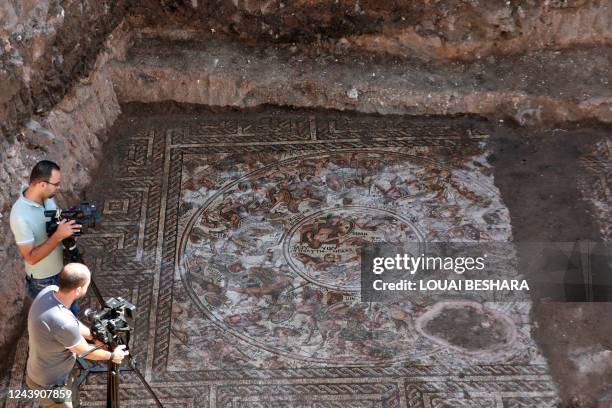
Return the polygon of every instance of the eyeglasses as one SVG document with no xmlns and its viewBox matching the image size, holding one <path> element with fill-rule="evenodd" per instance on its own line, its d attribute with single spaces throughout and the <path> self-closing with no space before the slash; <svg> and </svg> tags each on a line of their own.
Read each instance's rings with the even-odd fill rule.
<svg viewBox="0 0 612 408">
<path fill-rule="evenodd" d="M 60 183 L 61 182 L 53 183 L 49 182 L 51 181 L 46 181 L 46 183 L 50 184 L 56 187 L 59 187 Z"/>
</svg>

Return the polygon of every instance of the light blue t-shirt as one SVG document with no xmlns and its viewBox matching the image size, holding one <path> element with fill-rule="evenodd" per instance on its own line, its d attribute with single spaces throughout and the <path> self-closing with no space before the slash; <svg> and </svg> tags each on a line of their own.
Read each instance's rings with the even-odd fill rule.
<svg viewBox="0 0 612 408">
<path fill-rule="evenodd" d="M 58 207 L 53 199 L 45 199 L 44 206 L 25 197 L 22 193 L 11 209 L 10 218 L 10 226 L 16 241 L 17 245 L 30 244 L 37 246 L 45 242 L 48 238 L 46 231 L 46 221 L 50 220 L 44 214 L 44 210 L 54 210 Z M 39 279 L 47 278 L 60 273 L 63 268 L 63 253 L 62 246 L 60 243 L 51 253 L 34 265 L 25 262 L 25 266 L 26 274 L 34 278 Z"/>
</svg>

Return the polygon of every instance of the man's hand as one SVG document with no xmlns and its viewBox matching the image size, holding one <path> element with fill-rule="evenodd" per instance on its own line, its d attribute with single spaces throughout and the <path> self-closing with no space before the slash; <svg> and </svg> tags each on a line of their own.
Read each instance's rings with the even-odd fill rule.
<svg viewBox="0 0 612 408">
<path fill-rule="evenodd" d="M 112 361 L 116 364 L 121 364 L 122 361 L 125 356 L 129 354 L 129 351 L 125 350 L 126 346 L 124 345 L 119 345 L 114 349 L 112 353 L 113 355 Z"/>
<path fill-rule="evenodd" d="M 56 236 L 59 241 L 61 241 L 71 236 L 75 233 L 79 232 L 81 229 L 81 225 L 76 223 L 74 220 L 66 221 L 68 220 L 61 220 L 58 224 L 57 231 L 52 235 Z"/>
<path fill-rule="evenodd" d="M 109 361 L 111 356 L 106 346 L 94 349 L 93 349 L 91 344 L 87 343 L 84 337 L 82 337 L 78 344 L 68 349 L 78 356 L 86 356 L 84 357 L 90 360 L 103 361 Z M 126 346 L 122 345 L 116 348 L 112 358 L 113 362 L 119 364 L 128 352 L 124 350 Z M 96 346 L 100 346 L 99 342 L 96 341 Z"/>
</svg>

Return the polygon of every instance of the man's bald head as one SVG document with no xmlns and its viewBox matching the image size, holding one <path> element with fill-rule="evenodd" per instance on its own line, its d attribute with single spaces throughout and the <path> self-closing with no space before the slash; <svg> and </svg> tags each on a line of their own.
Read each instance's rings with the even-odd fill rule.
<svg viewBox="0 0 612 408">
<path fill-rule="evenodd" d="M 78 263 L 70 263 L 65 265 L 59 276 L 59 289 L 64 292 L 68 292 L 79 287 L 82 287 L 88 284 L 90 280 L 91 274 L 88 268 L 84 264 Z"/>
</svg>

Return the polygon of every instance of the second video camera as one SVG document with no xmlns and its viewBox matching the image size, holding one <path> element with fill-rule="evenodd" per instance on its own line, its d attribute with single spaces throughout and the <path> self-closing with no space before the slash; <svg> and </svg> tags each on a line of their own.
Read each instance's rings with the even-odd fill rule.
<svg viewBox="0 0 612 408">
<path fill-rule="evenodd" d="M 116 298 L 112 298 L 105 302 L 103 309 L 98 311 L 90 309 L 84 311 L 84 316 L 92 321 L 90 328 L 92 334 L 94 338 L 108 345 L 115 344 L 125 344 L 129 341 L 129 337 L 123 341 L 118 341 L 121 337 L 129 336 L 130 328 L 128 321 L 134 321 L 136 306 L 121 297 Z"/>
</svg>

